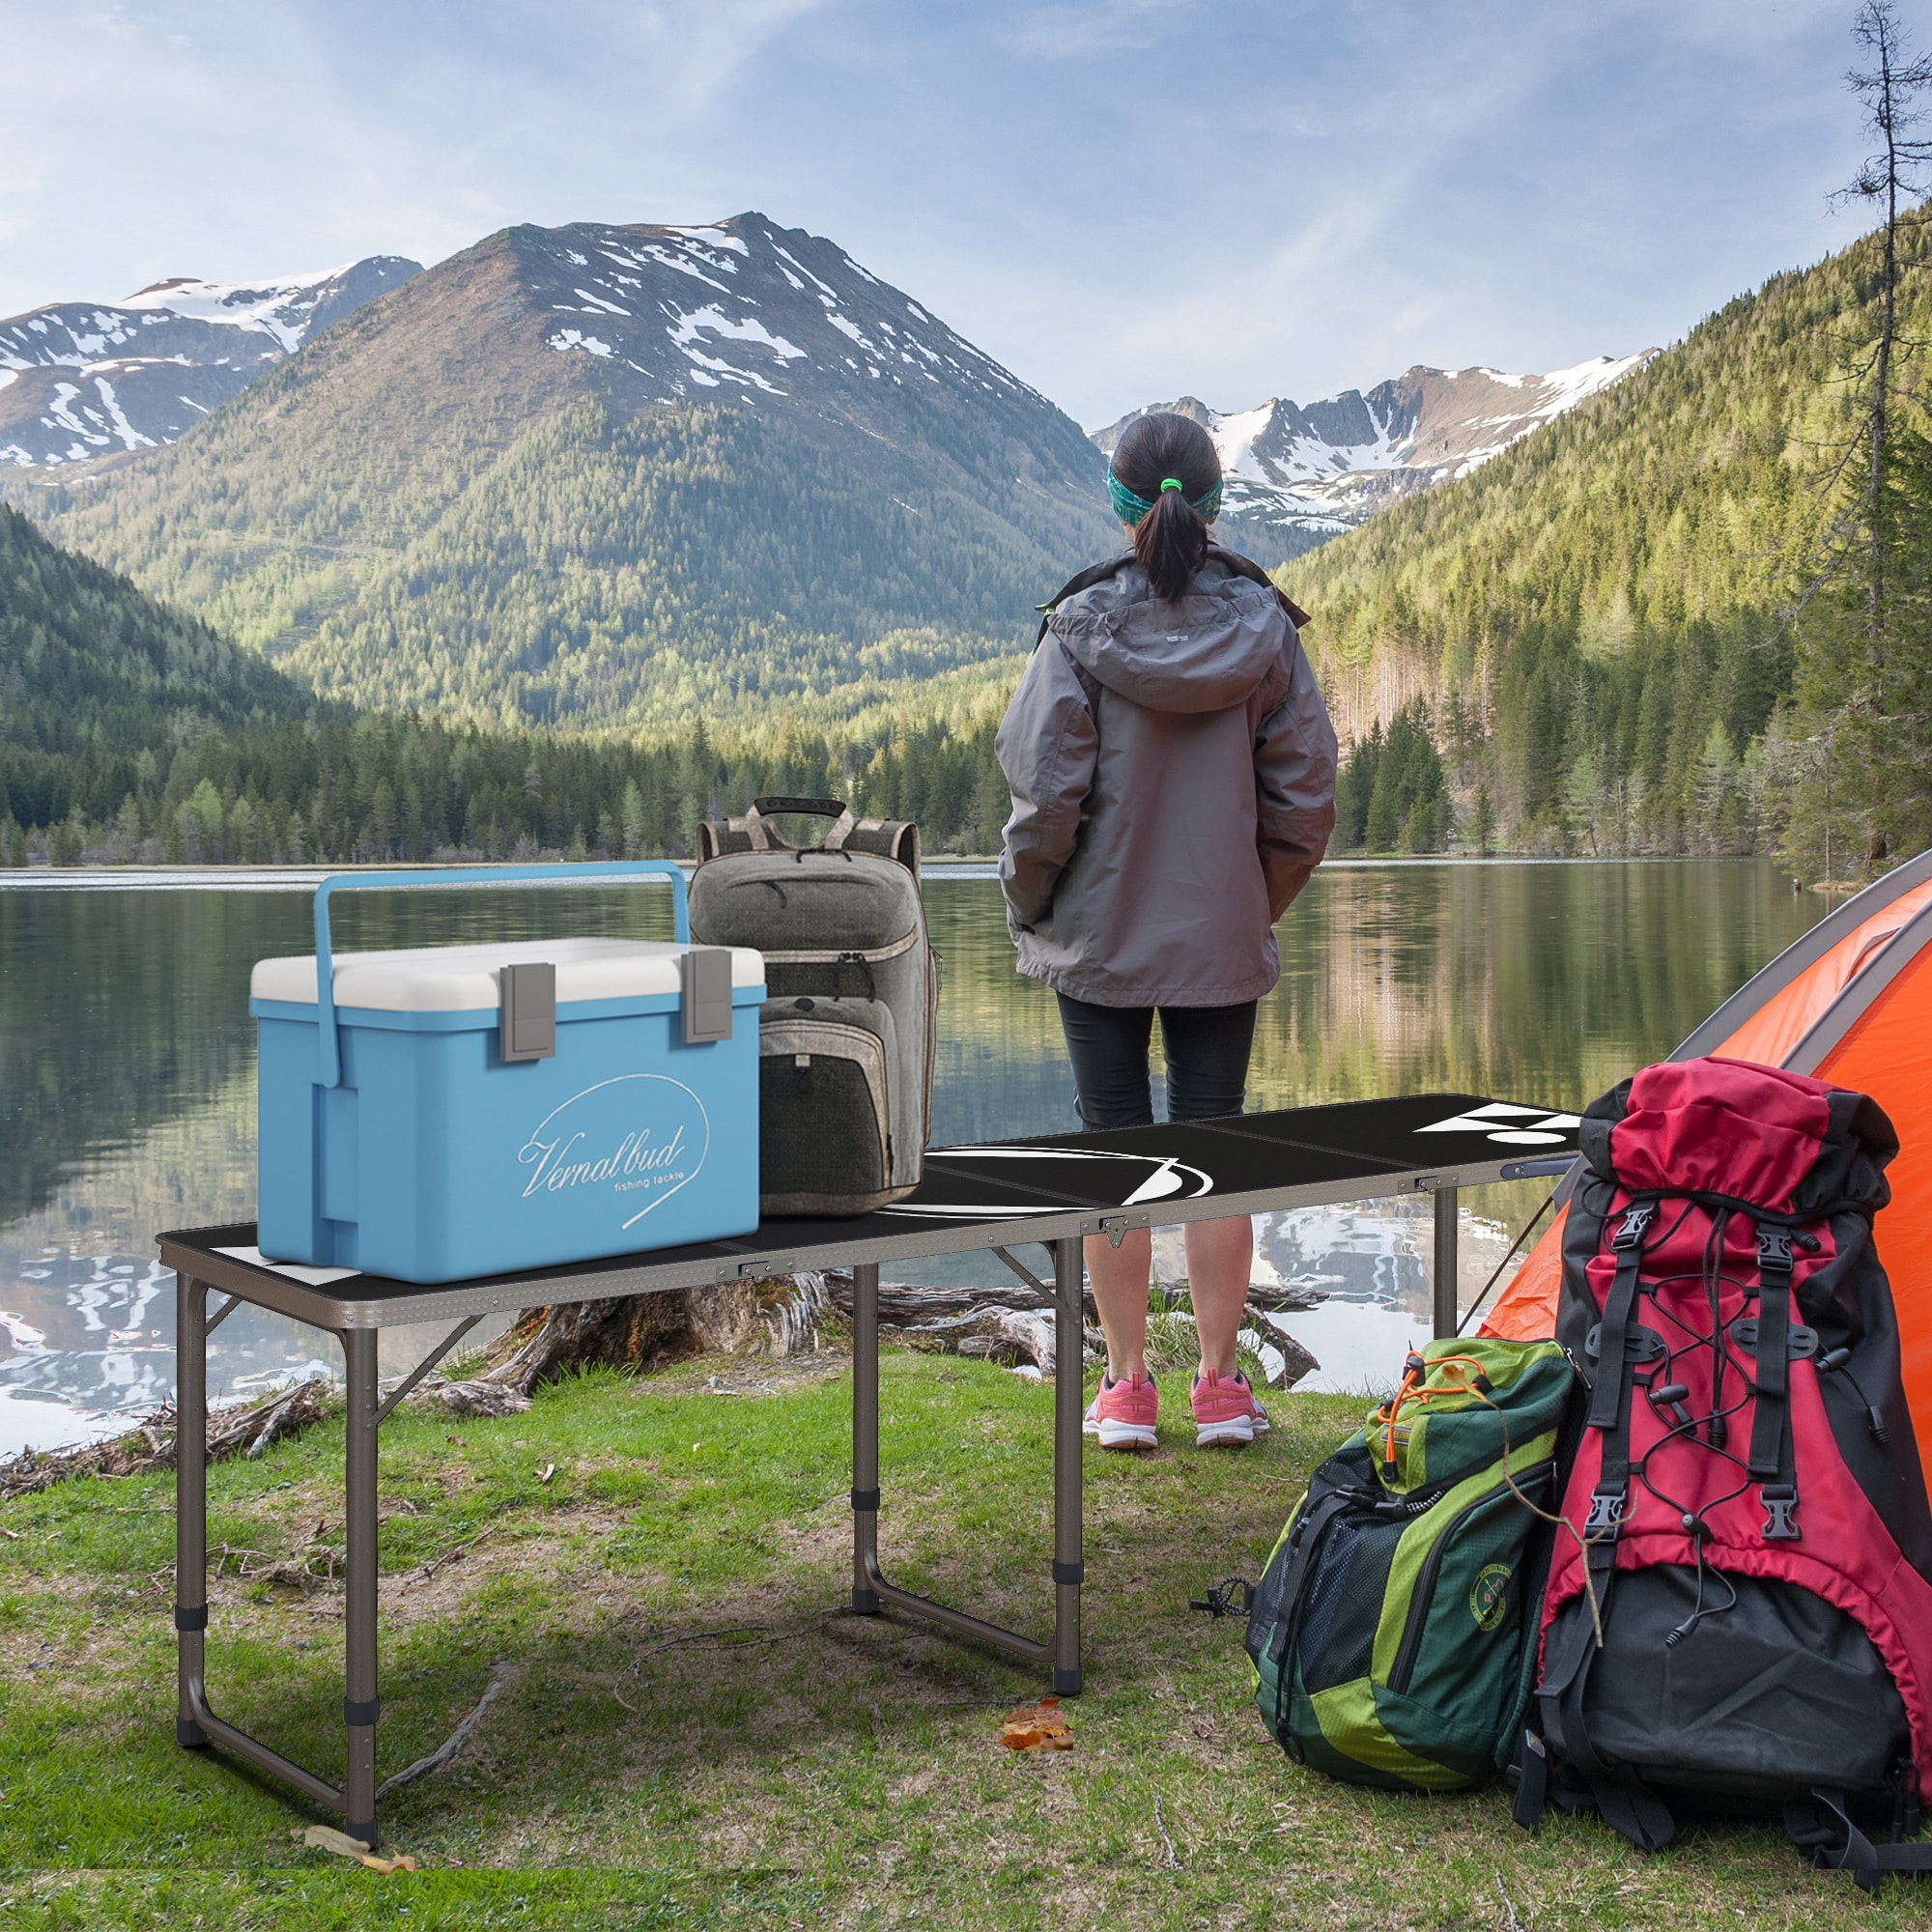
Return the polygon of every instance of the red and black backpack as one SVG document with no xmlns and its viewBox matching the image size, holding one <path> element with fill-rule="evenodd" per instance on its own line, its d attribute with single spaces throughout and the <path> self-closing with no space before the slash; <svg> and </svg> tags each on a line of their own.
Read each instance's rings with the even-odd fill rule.
<svg viewBox="0 0 1932 1932">
<path fill-rule="evenodd" d="M 1870 1098 L 1778 1069 L 1712 1058 L 1650 1066 L 1589 1108 L 1579 1135 L 1585 1169 L 1569 1207 L 1556 1333 L 1588 1388 L 1573 1406 L 1572 1451 L 1541 1622 L 1541 1674 L 1516 1772 L 1519 1822 L 1533 1827 L 1546 1802 L 1589 1809 L 1649 1850 L 1671 1840 L 1677 1811 L 1782 1816 L 1801 1848 L 1875 1890 L 1885 1870 L 1932 1871 L 1932 1846 L 1903 1843 L 1918 1827 L 1919 1769 L 1932 1764 L 1932 1515 L 1903 1388 L 1893 1297 L 1871 1238 L 1871 1218 L 1890 1196 L 1883 1170 L 1899 1147 L 1889 1121 Z"/>
</svg>

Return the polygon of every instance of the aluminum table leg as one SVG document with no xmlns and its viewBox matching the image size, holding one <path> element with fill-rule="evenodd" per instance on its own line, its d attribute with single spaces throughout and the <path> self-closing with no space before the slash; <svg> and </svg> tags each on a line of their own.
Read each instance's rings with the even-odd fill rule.
<svg viewBox="0 0 1932 1932">
<path fill-rule="evenodd" d="M 852 1605 L 857 1614 L 876 1614 L 882 1605 L 873 1580 L 877 1574 L 877 1516 L 879 1504 L 877 1264 L 859 1264 L 854 1267 L 853 1480 L 851 1494 L 855 1534 Z"/>
<path fill-rule="evenodd" d="M 1438 1339 L 1455 1337 L 1459 1324 L 1458 1293 L 1458 1195 L 1455 1187 L 1436 1188 L 1434 1195 L 1434 1256 L 1433 1274 L 1434 1334 Z"/>
<path fill-rule="evenodd" d="M 174 1617 L 178 1635 L 178 1708 L 175 1728 L 178 1745 L 195 1748 L 209 1742 L 196 1715 L 204 1679 L 207 1618 L 206 1551 L 206 1349 L 204 1328 L 209 1289 L 205 1283 L 178 1274 L 176 1342 L 177 1364 L 176 1429 L 177 1472 L 175 1602 Z"/>
<path fill-rule="evenodd" d="M 1056 1287 L 1054 1542 L 1055 1627 L 1052 1648 L 1052 1682 L 1055 1692 L 1077 1695 L 1081 1689 L 1080 1603 L 1084 1570 L 1083 1519 L 1083 1398 L 1084 1391 L 1083 1241 L 1069 1236 L 1053 1243 Z"/>
<path fill-rule="evenodd" d="M 231 1750 L 346 1817 L 349 1833 L 374 1845 L 375 1583 L 375 1426 L 349 1430 L 349 1547 L 348 1609 L 350 1688 L 355 1689 L 359 1660 L 371 1714 L 359 1730 L 350 1729 L 350 1776 L 347 1788 L 336 1788 L 213 1713 L 206 1690 L 205 1645 L 208 1621 L 206 1564 L 207 1484 L 206 1479 L 206 1284 L 181 1274 L 177 1283 L 177 1491 L 175 1618 L 178 1634 L 178 1744 L 190 1747 L 211 1744 Z M 374 1417 L 376 1332 L 341 1334 L 351 1370 L 351 1415 L 358 1414 L 355 1392 L 360 1380 L 362 1415 Z"/>
<path fill-rule="evenodd" d="M 889 1605 L 906 1610 L 987 1644 L 1051 1668 L 1054 1688 L 1068 1695 L 1080 1689 L 1079 1597 L 1081 1575 L 1082 1264 L 1079 1239 L 1054 1243 L 1056 1261 L 1055 1519 L 1055 1632 L 1051 1642 L 1031 1639 L 899 1587 L 884 1577 L 876 1551 L 879 1505 L 877 1265 L 862 1264 L 854 1267 L 853 1511 L 854 1515 L 853 1608 L 870 1615 Z"/>
<path fill-rule="evenodd" d="M 345 1470 L 346 1524 L 345 1634 L 347 1757 L 344 1832 L 373 1846 L 376 1841 L 375 1792 L 375 1729 L 378 1719 L 377 1659 L 378 1467 L 377 1379 L 378 1331 L 371 1329 L 342 1330 L 347 1386 Z"/>
</svg>

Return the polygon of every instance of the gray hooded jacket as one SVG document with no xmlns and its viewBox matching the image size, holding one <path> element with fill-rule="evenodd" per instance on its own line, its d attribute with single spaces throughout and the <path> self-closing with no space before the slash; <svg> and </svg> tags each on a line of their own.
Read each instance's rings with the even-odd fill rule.
<svg viewBox="0 0 1932 1932">
<path fill-rule="evenodd" d="M 1014 798 L 999 868 L 1020 972 L 1082 1001 L 1112 1007 L 1218 1007 L 1259 998 L 1278 981 L 1281 966 L 1272 927 L 1320 863 L 1335 819 L 1336 737 L 1282 599 L 1211 554 L 1179 602 L 1160 602 L 1131 556 L 1109 579 L 1065 599 L 1053 612 L 998 730 L 995 753 Z"/>
</svg>

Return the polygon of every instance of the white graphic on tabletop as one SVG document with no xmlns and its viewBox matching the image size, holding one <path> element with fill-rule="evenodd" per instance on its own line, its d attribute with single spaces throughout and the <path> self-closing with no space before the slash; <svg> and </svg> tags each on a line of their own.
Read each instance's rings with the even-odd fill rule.
<svg viewBox="0 0 1932 1932">
<path fill-rule="evenodd" d="M 1004 1161 L 1023 1164 L 1013 1180 L 1053 1192 L 1056 1162 L 1104 1162 L 1127 1166 L 1120 1178 L 1124 1193 L 1110 1205 L 1125 1208 L 1164 1199 L 1197 1199 L 1214 1192 L 1214 1180 L 1206 1171 L 1172 1158 L 1114 1151 L 992 1146 L 935 1149 L 943 1166 L 968 1166 Z M 1008 1201 L 969 1196 L 970 1179 L 942 1172 L 932 1176 L 921 1190 L 928 1199 L 903 1202 L 878 1210 L 888 1215 L 953 1219 L 1023 1218 L 1064 1215 L 1081 1210 L 1081 1202 Z M 1000 1188 L 1001 1174 L 993 1170 L 978 1176 L 991 1191 Z"/>
<path fill-rule="evenodd" d="M 1580 1123 L 1579 1115 L 1495 1101 L 1441 1122 L 1415 1130 L 1420 1133 L 1479 1132 L 1492 1142 L 1513 1146 L 1560 1146 Z"/>
</svg>

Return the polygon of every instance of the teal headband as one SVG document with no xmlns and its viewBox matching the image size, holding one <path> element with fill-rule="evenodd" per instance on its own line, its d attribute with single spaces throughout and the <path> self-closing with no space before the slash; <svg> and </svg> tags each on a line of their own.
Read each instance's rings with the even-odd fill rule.
<svg viewBox="0 0 1932 1932">
<path fill-rule="evenodd" d="M 1136 526 L 1155 507 L 1153 501 L 1144 498 L 1124 485 L 1110 468 L 1108 477 L 1111 503 L 1116 519 L 1125 525 Z M 1223 482 L 1218 479 L 1212 488 L 1192 503 L 1191 507 L 1208 523 L 1213 522 L 1221 505 Z M 1161 483 L 1161 494 L 1171 488 L 1180 492 L 1183 488 L 1179 479 L 1167 478 Z"/>
</svg>

